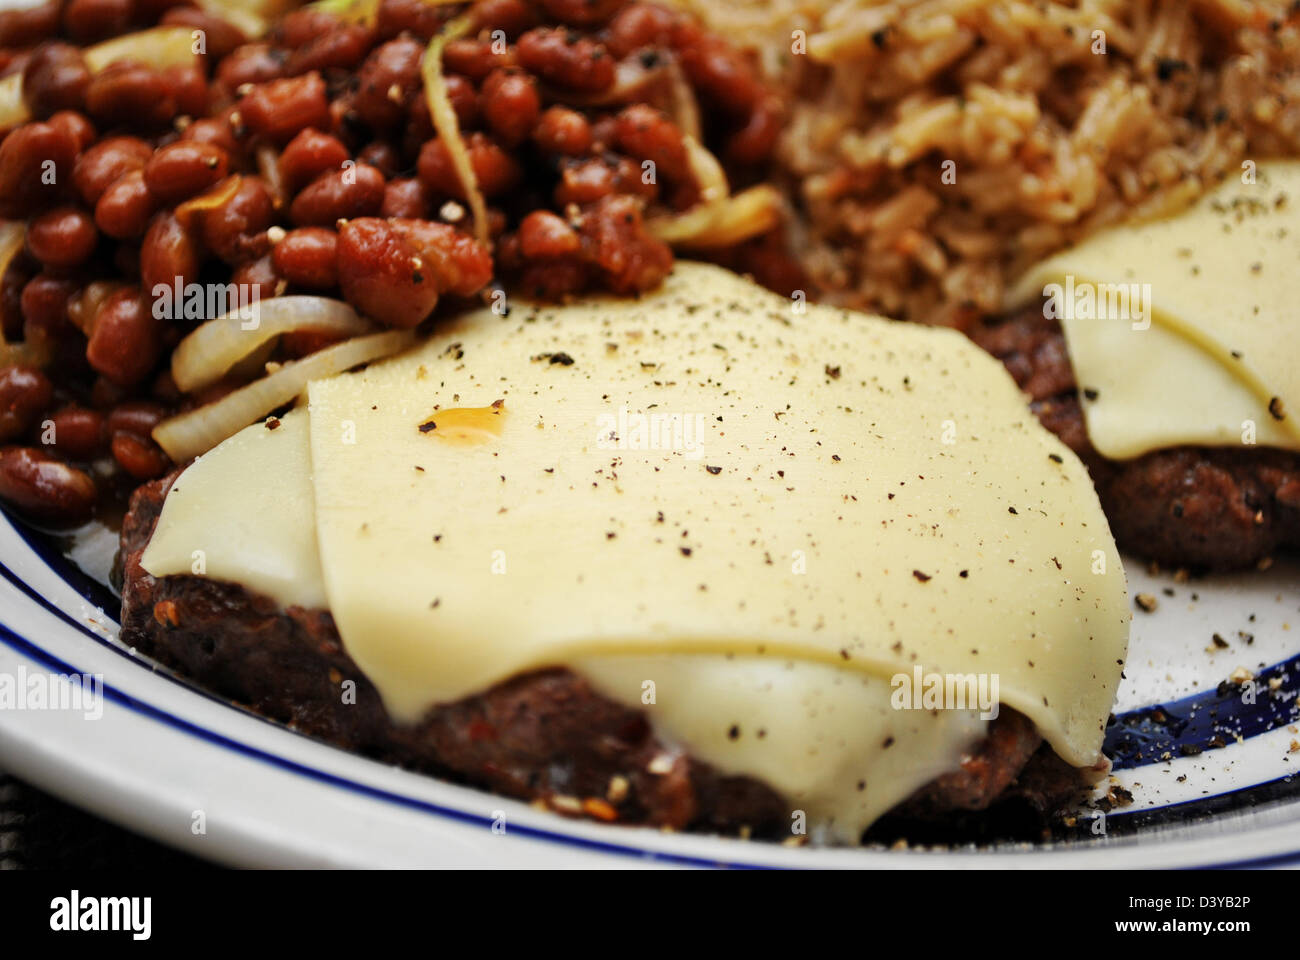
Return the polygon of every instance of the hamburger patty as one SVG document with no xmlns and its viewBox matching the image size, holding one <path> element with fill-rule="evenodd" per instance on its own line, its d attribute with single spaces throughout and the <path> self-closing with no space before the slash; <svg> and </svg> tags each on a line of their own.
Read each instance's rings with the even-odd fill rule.
<svg viewBox="0 0 1300 960">
<path fill-rule="evenodd" d="M 1159 450 L 1128 461 L 1112 461 L 1101 456 L 1090 443 L 1063 332 L 1057 320 L 1045 318 L 1041 309 L 1034 306 L 1006 319 L 981 322 L 968 332 L 975 342 L 1002 361 L 1029 399 L 1041 422 L 1079 455 L 1089 469 L 1118 545 L 1138 556 L 1170 565 L 1219 570 L 1241 569 L 1255 565 L 1279 549 L 1300 547 L 1300 454 L 1271 448 L 1210 448 L 1186 446 Z"/>
<path fill-rule="evenodd" d="M 525 800 L 542 801 L 557 811 L 632 824 L 778 837 L 789 830 L 791 807 L 777 792 L 751 777 L 727 776 L 656 738 L 644 714 L 601 697 L 579 676 L 565 669 L 546 669 L 514 677 L 481 694 L 432 708 L 418 725 L 398 725 L 389 718 L 374 687 L 345 651 L 330 613 L 279 605 L 238 585 L 195 576 L 152 577 L 139 563 L 156 524 L 168 489 L 179 472 L 136 490 L 123 525 L 119 563 L 123 589 L 122 640 L 215 692 L 304 733 L 370 757 Z M 1073 796 L 1081 784 L 1076 771 L 1058 761 L 1026 717 L 1004 707 L 984 742 L 953 772 L 934 780 L 897 809 L 908 816 L 927 821 L 948 811 L 984 811 L 1033 791 L 1041 818 L 1025 826 L 1028 832 L 1040 832 L 1045 818 Z"/>
</svg>

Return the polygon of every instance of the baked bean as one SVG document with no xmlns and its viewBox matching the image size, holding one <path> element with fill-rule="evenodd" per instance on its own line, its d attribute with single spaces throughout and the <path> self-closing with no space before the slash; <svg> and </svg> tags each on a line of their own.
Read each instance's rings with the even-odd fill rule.
<svg viewBox="0 0 1300 960">
<path fill-rule="evenodd" d="M 292 193 L 296 193 L 319 176 L 327 171 L 340 169 L 349 156 L 347 148 L 337 138 L 309 127 L 293 138 L 284 149 L 279 158 L 279 168 L 287 190 Z"/>
<path fill-rule="evenodd" d="M 22 291 L 21 303 L 24 320 L 23 339 L 48 343 L 55 343 L 76 332 L 68 316 L 69 304 L 78 291 L 76 283 L 68 278 L 55 276 L 48 273 L 40 273 L 27 282 Z"/>
<path fill-rule="evenodd" d="M 585 116 L 577 111 L 559 106 L 552 106 L 542 113 L 533 132 L 534 141 L 546 152 L 578 157 L 588 152 L 592 144 L 592 129 Z"/>
<path fill-rule="evenodd" d="M 390 39 L 404 32 L 409 32 L 427 42 L 439 31 L 450 15 L 449 8 L 430 4 L 423 0 L 381 0 L 376 17 L 376 32 L 381 39 Z"/>
<path fill-rule="evenodd" d="M 324 80 L 315 72 L 296 77 L 281 79 L 256 85 L 239 102 L 239 110 L 243 121 L 252 132 L 284 144 L 306 127 L 324 128 L 329 124 L 330 116 Z"/>
<path fill-rule="evenodd" d="M 412 246 L 421 261 L 426 278 L 431 277 L 440 292 L 448 292 L 461 296 L 470 296 L 484 287 L 492 278 L 493 263 L 490 254 L 472 237 L 447 224 L 419 219 L 396 218 L 387 222 Z"/>
<path fill-rule="evenodd" d="M 144 65 L 129 61 L 121 61 L 110 65 L 92 77 L 86 89 L 85 99 L 87 112 L 98 123 L 105 127 L 124 126 L 140 129 L 153 129 L 167 125 L 176 114 L 176 102 L 162 74 Z"/>
<path fill-rule="evenodd" d="M 432 199 L 426 186 L 417 176 L 392 180 L 386 185 L 383 203 L 380 212 L 382 217 L 389 218 L 399 217 L 404 218 L 427 219 L 432 212 Z"/>
<path fill-rule="evenodd" d="M 84 523 L 93 515 L 97 494 L 93 479 L 85 472 L 54 459 L 45 451 L 29 447 L 10 446 L 0 448 L 0 497 L 24 514 L 40 522 L 62 525 Z"/>
<path fill-rule="evenodd" d="M 371 142 L 364 147 L 358 155 L 357 160 L 377 168 L 383 176 L 388 179 L 396 175 L 402 167 L 397 149 L 389 142 L 377 140 Z"/>
<path fill-rule="evenodd" d="M 657 174 L 676 181 L 690 178 L 690 167 L 682 135 L 674 123 L 661 112 L 646 104 L 636 104 L 626 108 L 617 115 L 616 143 L 623 152 L 640 161 L 653 163 Z"/>
<path fill-rule="evenodd" d="M 748 113 L 764 95 L 764 90 L 750 66 L 738 52 L 718 44 L 709 42 L 701 35 L 699 40 L 684 47 L 679 54 L 684 70 L 697 91 L 729 112 L 743 115 Z"/>
<path fill-rule="evenodd" d="M 120 432 L 132 433 L 141 437 L 149 437 L 155 427 L 167 417 L 168 411 L 161 403 L 145 400 L 123 402 L 115 406 L 106 418 L 106 430 L 110 436 Z"/>
<path fill-rule="evenodd" d="M 226 151 L 229 156 L 238 157 L 242 152 L 242 146 L 236 138 L 228 118 L 201 118 L 187 125 L 181 134 L 181 139 L 210 144 Z"/>
<path fill-rule="evenodd" d="M 583 213 L 580 229 L 585 258 L 604 272 L 604 283 L 613 293 L 626 294 L 642 292 L 657 287 L 672 268 L 673 258 L 670 248 L 645 230 L 641 215 L 641 204 L 635 199 L 625 195 L 614 195 L 603 199 Z"/>
<path fill-rule="evenodd" d="M 83 201 L 94 207 L 111 184 L 124 174 L 134 170 L 142 170 L 153 153 L 152 147 L 142 139 L 129 136 L 118 136 L 105 139 L 92 146 L 78 157 L 73 172 L 74 184 Z"/>
<path fill-rule="evenodd" d="M 424 275 L 424 264 L 410 243 L 387 221 L 374 218 L 352 219 L 340 229 L 338 243 L 337 266 L 340 286 L 345 299 L 361 313 L 384 325 L 404 328 L 416 326 L 430 314 L 436 305 L 439 295 L 436 285 Z"/>
<path fill-rule="evenodd" d="M 597 93 L 608 89 L 615 80 L 615 62 L 603 46 L 586 37 L 574 38 L 565 31 L 539 27 L 520 36 L 517 47 L 519 61 L 523 66 L 546 82 L 578 92 Z"/>
<path fill-rule="evenodd" d="M 131 433 L 120 432 L 112 435 L 111 448 L 114 459 L 130 476 L 139 481 L 147 481 L 163 476 L 170 468 L 170 461 L 157 445 L 150 440 Z"/>
<path fill-rule="evenodd" d="M 467 137 L 466 145 L 470 163 L 482 192 L 487 197 L 497 196 L 511 189 L 522 176 L 522 168 L 514 158 L 482 133 L 476 132 Z M 466 199 L 460 180 L 444 143 L 440 138 L 428 141 L 421 151 L 417 165 L 418 176 L 436 193 L 462 200 Z"/>
<path fill-rule="evenodd" d="M 78 43 L 86 43 L 126 33 L 133 14 L 132 0 L 67 0 L 62 17 L 64 30 Z"/>
<path fill-rule="evenodd" d="M 334 25 L 325 31 L 313 35 L 302 44 L 288 43 L 292 51 L 286 64 L 286 73 L 292 77 L 311 71 L 321 71 L 331 69 L 353 69 L 365 58 L 374 42 L 374 33 L 369 27 L 359 23 L 343 23 L 334 20 Z M 298 11 L 288 16 L 300 15 L 305 11 Z"/>
<path fill-rule="evenodd" d="M 47 42 L 34 50 L 23 68 L 22 91 L 23 99 L 30 113 L 39 120 L 61 110 L 78 110 L 83 107 L 85 92 L 90 80 L 90 72 L 78 48 L 62 42 Z"/>
<path fill-rule="evenodd" d="M 503 48 L 495 45 L 490 41 L 482 41 L 475 39 L 464 38 L 450 41 L 444 48 L 444 68 L 447 73 L 463 75 L 478 83 L 482 81 L 495 69 L 512 65 L 515 59 L 508 47 Z"/>
<path fill-rule="evenodd" d="M 37 122 L 16 128 L 0 144 L 0 218 L 21 219 L 58 201 L 64 194 L 71 177 L 76 154 L 76 144 L 67 132 L 47 123 Z"/>
<path fill-rule="evenodd" d="M 655 4 L 638 2 L 626 6 L 613 17 L 608 27 L 608 48 L 617 57 L 622 58 L 645 47 L 662 47 L 670 45 L 674 28 L 680 18 L 674 12 Z"/>
<path fill-rule="evenodd" d="M 425 46 L 409 37 L 400 37 L 376 48 L 368 57 L 359 72 L 354 106 L 363 121 L 375 131 L 386 132 L 400 125 L 405 118 L 408 104 L 422 87 L 420 68 Z"/>
<path fill-rule="evenodd" d="M 106 447 L 105 418 L 99 411 L 85 407 L 70 405 L 60 408 L 48 416 L 53 426 L 53 447 L 60 456 L 70 460 L 86 462 L 96 459 L 103 454 Z"/>
<path fill-rule="evenodd" d="M 290 219 L 296 226 L 332 226 L 340 219 L 372 216 L 380 210 L 383 201 L 385 184 L 383 175 L 375 168 L 363 163 L 355 163 L 321 175 L 297 195 L 290 208 Z"/>
<path fill-rule="evenodd" d="M 521 251 L 524 257 L 531 259 L 556 258 L 576 254 L 580 248 L 579 234 L 563 219 L 550 211 L 536 210 L 527 215 L 520 224 L 518 234 Z"/>
<path fill-rule="evenodd" d="M 255 260 L 248 261 L 235 268 L 231 278 L 232 282 L 247 290 L 255 289 L 259 300 L 269 299 L 280 294 L 283 289 L 284 281 L 275 271 L 271 255 L 267 254 Z"/>
<path fill-rule="evenodd" d="M 62 0 L 45 0 L 47 1 L 24 9 L 0 11 L 0 48 L 10 48 L 19 49 L 34 46 L 58 32 Z"/>
<path fill-rule="evenodd" d="M 509 68 L 493 71 L 484 81 L 480 94 L 481 111 L 487 124 L 505 146 L 512 146 L 524 140 L 530 133 L 539 116 L 541 104 L 535 81 L 520 70 Z"/>
<path fill-rule="evenodd" d="M 625 4 L 625 0 L 538 0 L 540 6 L 548 15 L 564 24 L 582 27 L 590 27 L 606 22 Z"/>
<path fill-rule="evenodd" d="M 153 154 L 143 169 L 144 183 L 161 205 L 173 205 L 200 193 L 227 176 L 229 165 L 229 158 L 225 151 L 210 144 L 189 140 L 180 140 L 163 147 Z"/>
<path fill-rule="evenodd" d="M 561 171 L 561 183 L 555 188 L 554 197 L 557 206 L 564 207 L 571 203 L 582 205 L 593 203 L 613 193 L 625 193 L 651 200 L 658 196 L 658 183 L 647 181 L 639 164 L 625 157 L 592 159 L 566 164 Z"/>
<path fill-rule="evenodd" d="M 67 135 L 75 143 L 78 154 L 90 147 L 97 138 L 97 133 L 93 125 L 85 115 L 73 110 L 61 110 L 49 116 L 48 123 L 57 130 Z"/>
<path fill-rule="evenodd" d="M 107 235 L 115 239 L 124 240 L 142 237 L 149 225 L 150 219 L 158 208 L 157 201 L 146 185 L 142 168 L 129 171 L 117 179 L 104 191 L 95 207 L 94 220 L 98 228 Z"/>
<path fill-rule="evenodd" d="M 31 367 L 13 365 L 0 368 L 0 442 L 10 442 L 19 437 L 32 427 L 40 413 L 48 407 L 53 397 L 53 385 L 47 376 L 39 370 Z"/>
<path fill-rule="evenodd" d="M 321 227 L 306 227 L 290 231 L 272 250 L 272 261 L 278 275 L 296 285 L 317 289 L 328 289 L 336 286 L 338 282 L 337 258 L 338 240 L 337 234 L 332 230 Z"/>
<path fill-rule="evenodd" d="M 92 368 L 110 381 L 122 387 L 131 387 L 145 380 L 153 369 L 162 353 L 162 321 L 154 317 L 148 300 L 138 289 L 126 288 L 111 294 L 98 311 L 86 350 L 86 357 Z"/>
<path fill-rule="evenodd" d="M 141 279 L 144 290 L 151 293 L 161 286 L 171 291 L 178 282 L 182 287 L 197 279 L 201 263 L 201 254 L 195 238 L 191 232 L 185 229 L 172 213 L 165 212 L 156 216 L 151 223 L 141 246 Z"/>
<path fill-rule="evenodd" d="M 521 0 L 479 0 L 469 11 L 472 21 L 474 34 L 484 30 L 502 30 L 510 40 L 516 40 L 518 36 L 538 23 L 536 15 L 529 5 Z"/>
<path fill-rule="evenodd" d="M 191 117 L 207 115 L 210 102 L 209 90 L 206 78 L 202 71 L 194 67 L 182 66 L 169 66 L 162 71 L 162 77 L 175 104 L 175 114 Z"/>
<path fill-rule="evenodd" d="M 47 267 L 58 269 L 69 269 L 80 265 L 90 258 L 98 242 L 98 234 L 91 216 L 79 207 L 62 206 L 43 213 L 29 223 L 26 236 L 28 251 Z"/>
<path fill-rule="evenodd" d="M 261 178 L 253 176 L 239 177 L 239 185 L 234 195 L 217 207 L 201 214 L 202 236 L 207 248 L 231 266 L 261 255 L 269 243 L 264 233 L 274 221 L 274 205 L 269 189 Z"/>
<path fill-rule="evenodd" d="M 262 84 L 284 77 L 287 52 L 266 43 L 250 43 L 242 46 L 220 61 L 215 78 L 219 85 L 232 95 L 245 84 Z"/>
<path fill-rule="evenodd" d="M 774 96 L 768 96 L 755 106 L 742 128 L 733 134 L 727 142 L 726 153 L 728 159 L 739 165 L 752 165 L 760 163 L 769 156 L 780 133 L 783 111 L 779 99 Z"/>
<path fill-rule="evenodd" d="M 202 31 L 204 39 L 204 53 L 215 63 L 233 52 L 248 39 L 239 28 L 214 15 L 192 7 L 175 7 L 170 9 L 161 17 L 160 24 L 166 26 L 180 26 Z"/>
</svg>

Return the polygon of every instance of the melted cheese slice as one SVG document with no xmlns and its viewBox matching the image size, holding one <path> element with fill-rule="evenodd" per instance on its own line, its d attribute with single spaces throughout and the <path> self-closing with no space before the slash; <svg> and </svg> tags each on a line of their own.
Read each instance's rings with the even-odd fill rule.
<svg viewBox="0 0 1300 960">
<path fill-rule="evenodd" d="M 195 461 L 170 488 L 154 534 L 140 559 L 143 567 L 152 574 L 198 574 L 225 581 L 248 584 L 287 607 L 322 608 L 328 606 L 316 543 L 314 494 L 311 483 L 307 412 L 300 408 L 282 418 L 250 426 Z"/>
<path fill-rule="evenodd" d="M 1300 407 L 1300 163 L 1295 161 L 1264 164 L 1251 185 L 1232 178 L 1182 214 L 1160 222 L 1122 226 L 1103 232 L 1031 269 L 1008 295 L 1009 309 L 1037 301 L 1050 283 L 1070 287 L 1058 307 L 1077 381 L 1085 395 L 1084 412 L 1090 438 L 1100 453 L 1112 459 L 1128 459 L 1154 450 L 1182 445 L 1232 446 L 1248 443 L 1300 450 L 1300 423 L 1291 413 Z M 1086 303 L 1088 296 L 1113 305 L 1107 310 Z M 1127 314 L 1115 295 L 1122 292 L 1129 297 Z"/>
<path fill-rule="evenodd" d="M 897 710 L 890 705 L 891 679 L 920 665 L 928 673 L 997 674 L 1002 702 L 1030 716 L 1060 755 L 1078 767 L 1094 764 L 1125 656 L 1128 618 L 1122 566 L 1087 475 L 1075 457 L 1033 419 L 1003 367 L 958 334 L 818 307 L 796 315 L 787 302 L 719 268 L 680 263 L 661 291 L 636 301 L 595 298 L 563 307 L 517 305 L 507 318 L 483 310 L 454 320 L 424 346 L 361 372 L 311 384 L 307 448 L 251 471 L 248 454 L 300 436 L 301 410 L 285 419 L 289 433 L 253 426 L 196 462 L 176 485 L 192 491 L 191 473 L 208 473 L 202 509 L 166 506 L 154 540 L 188 545 L 203 537 L 211 559 L 233 513 L 267 527 L 260 545 L 230 538 L 221 574 L 287 602 L 299 592 L 236 570 L 255 551 L 321 585 L 346 647 L 399 721 L 415 722 L 431 705 L 473 695 L 526 670 L 562 664 L 582 674 L 603 694 L 646 712 L 658 735 L 723 771 L 762 778 L 831 836 L 850 839 L 884 811 L 960 760 L 987 728 L 975 709 Z M 311 494 L 317 540 L 265 521 L 278 497 L 251 493 L 261 486 Z M 187 550 L 152 554 L 144 565 L 154 575 L 191 572 Z"/>
</svg>

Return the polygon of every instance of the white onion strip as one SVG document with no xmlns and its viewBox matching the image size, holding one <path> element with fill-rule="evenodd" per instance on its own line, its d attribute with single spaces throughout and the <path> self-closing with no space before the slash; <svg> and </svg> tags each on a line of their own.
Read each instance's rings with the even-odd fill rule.
<svg viewBox="0 0 1300 960">
<path fill-rule="evenodd" d="M 448 152 L 473 216 L 475 236 L 486 249 L 491 249 L 486 202 L 478 183 L 463 139 L 460 132 L 458 119 L 448 93 L 442 66 L 443 51 L 447 43 L 466 34 L 471 29 L 468 14 L 449 22 L 431 41 L 424 55 L 421 66 L 426 100 L 433 126 Z"/>
<path fill-rule="evenodd" d="M 172 355 L 172 375 L 178 388 L 186 393 L 201 389 L 218 381 L 238 363 L 274 337 L 297 331 L 333 333 L 348 337 L 373 332 L 373 325 L 359 316 L 348 304 L 338 300 L 315 296 L 284 296 L 256 302 L 245 310 L 236 310 L 202 324 L 182 340 Z"/>
<path fill-rule="evenodd" d="M 411 330 L 390 331 L 352 339 L 286 364 L 276 371 L 227 395 L 218 401 L 168 419 L 154 429 L 152 436 L 174 462 L 183 463 L 207 451 L 301 394 L 309 382 L 338 374 L 361 364 L 399 352 L 415 342 L 416 334 Z"/>
<path fill-rule="evenodd" d="M 700 190 L 700 200 L 696 205 L 685 211 L 653 218 L 647 222 L 647 229 L 659 239 L 671 245 L 691 249 L 714 248 L 733 244 L 757 235 L 776 225 L 780 218 L 780 197 L 775 190 L 765 185 L 752 188 L 732 197 L 722 164 L 696 139 L 686 134 L 683 139 L 692 173 Z"/>
<path fill-rule="evenodd" d="M 681 249 L 698 250 L 732 246 L 764 233 L 778 225 L 781 220 L 781 197 L 771 185 L 761 184 L 728 198 L 717 208 L 715 218 L 700 232 L 676 239 L 672 245 Z"/>
<path fill-rule="evenodd" d="M 23 124 L 31 117 L 22 95 L 22 73 L 18 72 L 0 80 L 0 131 L 12 129 Z"/>
<path fill-rule="evenodd" d="M 117 37 L 85 49 L 83 55 L 87 67 L 93 73 L 97 73 L 112 63 L 122 60 L 132 60 L 146 65 L 158 71 L 170 67 L 185 67 L 194 65 L 197 59 L 194 30 L 188 27 L 163 26 Z"/>
</svg>

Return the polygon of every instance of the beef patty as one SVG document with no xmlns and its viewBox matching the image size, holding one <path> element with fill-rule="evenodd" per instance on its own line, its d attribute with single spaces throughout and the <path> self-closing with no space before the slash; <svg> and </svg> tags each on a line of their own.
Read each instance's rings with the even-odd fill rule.
<svg viewBox="0 0 1300 960">
<path fill-rule="evenodd" d="M 601 697 L 581 677 L 565 669 L 545 669 L 512 678 L 479 695 L 435 707 L 416 725 L 398 725 L 388 717 L 377 691 L 345 651 L 330 613 L 280 605 L 239 585 L 193 576 L 153 577 L 139 565 L 175 474 L 137 489 L 123 525 L 119 569 L 123 589 L 122 640 L 217 693 L 306 734 L 377 759 L 524 800 L 540 801 L 559 812 L 624 823 L 774 837 L 789 835 L 791 806 L 770 787 L 752 778 L 726 775 L 656 738 L 644 714 Z M 897 809 L 901 823 L 935 820 L 956 811 L 987 811 L 1011 803 L 1035 812 L 1018 833 L 1032 836 L 1081 787 L 1078 772 L 1058 760 L 1026 717 L 1004 707 L 981 745 L 956 770 L 934 780 Z"/>
<path fill-rule="evenodd" d="M 1003 320 L 984 321 L 968 332 L 975 342 L 1002 361 L 1029 399 L 1041 422 L 1079 455 L 1088 468 L 1118 544 L 1135 555 L 1165 564 L 1211 570 L 1231 570 L 1254 566 L 1280 549 L 1300 547 L 1300 454 L 1271 448 L 1213 448 L 1185 446 L 1155 451 L 1128 461 L 1112 461 L 1101 456 L 1089 442 L 1079 395 L 1063 332 L 1057 320 L 1046 318 L 1036 305 Z"/>
</svg>

